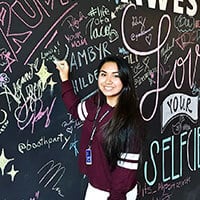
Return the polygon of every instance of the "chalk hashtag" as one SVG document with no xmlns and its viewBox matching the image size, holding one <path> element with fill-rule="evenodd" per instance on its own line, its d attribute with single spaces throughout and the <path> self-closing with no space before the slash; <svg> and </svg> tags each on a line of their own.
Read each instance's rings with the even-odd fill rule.
<svg viewBox="0 0 200 200">
<path fill-rule="evenodd" d="M 89 16 L 94 17 L 95 16 L 97 12 L 96 8 L 91 7 L 91 9 L 89 13 L 88 14 Z"/>
</svg>

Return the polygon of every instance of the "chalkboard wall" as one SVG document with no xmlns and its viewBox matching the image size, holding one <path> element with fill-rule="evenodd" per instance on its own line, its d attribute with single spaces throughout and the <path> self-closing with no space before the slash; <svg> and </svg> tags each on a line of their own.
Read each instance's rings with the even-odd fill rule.
<svg viewBox="0 0 200 200">
<path fill-rule="evenodd" d="M 55 60 L 66 59 L 70 64 L 70 77 L 73 83 L 76 94 L 83 98 L 87 98 L 95 92 L 96 88 L 97 72 L 96 68 L 100 60 L 107 55 L 114 54 L 120 55 L 127 59 L 131 66 L 140 103 L 140 110 L 147 127 L 147 137 L 146 152 L 140 171 L 138 186 L 138 199 L 157 200 L 163 199 L 168 200 L 197 200 L 200 194 L 199 178 L 200 162 L 200 129 L 199 110 L 200 88 L 200 51 L 199 47 L 200 39 L 200 2 L 196 0 L 168 0 L 164 1 L 158 0 L 135 1 L 123 0 L 76 0 L 29 0 L 8 0 L 0 2 L 0 200 L 80 200 L 84 198 L 84 192 L 87 182 L 86 177 L 79 173 L 77 161 L 82 123 L 73 119 L 64 106 L 61 97 L 60 80 L 54 62 Z"/>
</svg>

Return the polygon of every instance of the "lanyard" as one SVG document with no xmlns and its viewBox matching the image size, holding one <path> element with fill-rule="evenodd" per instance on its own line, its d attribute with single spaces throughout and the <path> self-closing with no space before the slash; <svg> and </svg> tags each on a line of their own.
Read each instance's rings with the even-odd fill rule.
<svg viewBox="0 0 200 200">
<path fill-rule="evenodd" d="M 97 125 L 97 119 L 99 115 L 101 108 L 100 106 L 97 110 L 94 120 L 91 134 L 88 147 L 89 148 L 91 149 L 92 142 L 95 134 L 96 133 Z M 100 123 L 108 114 L 111 110 L 107 110 L 98 121 Z"/>
</svg>

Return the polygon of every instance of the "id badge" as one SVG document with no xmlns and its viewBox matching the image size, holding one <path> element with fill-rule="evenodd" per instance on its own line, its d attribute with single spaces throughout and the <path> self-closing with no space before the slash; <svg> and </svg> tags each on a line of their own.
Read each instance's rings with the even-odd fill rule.
<svg viewBox="0 0 200 200">
<path fill-rule="evenodd" d="M 89 149 L 86 149 L 86 164 L 88 165 L 92 165 L 92 152 L 91 148 L 87 148 Z"/>
</svg>

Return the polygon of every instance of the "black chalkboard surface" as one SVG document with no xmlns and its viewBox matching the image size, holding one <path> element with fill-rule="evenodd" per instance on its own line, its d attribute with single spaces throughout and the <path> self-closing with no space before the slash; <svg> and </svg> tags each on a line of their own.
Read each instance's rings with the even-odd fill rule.
<svg viewBox="0 0 200 200">
<path fill-rule="evenodd" d="M 200 52 L 199 48 L 200 38 L 200 9 L 199 1 L 161 1 L 157 0 L 151 1 L 105 0 L 86 1 L 76 0 L 40 1 L 11 0 L 7 1 L 0 1 L 0 200 L 79 200 L 84 199 L 84 193 L 87 182 L 87 178 L 79 172 L 77 161 L 79 152 L 79 145 L 82 123 L 72 118 L 62 102 L 61 95 L 60 80 L 55 65 L 56 60 L 66 59 L 70 65 L 70 75 L 76 94 L 83 98 L 87 98 L 96 91 L 97 67 L 100 60 L 109 54 L 117 54 L 127 59 L 131 66 L 140 103 L 140 110 L 148 129 L 146 149 L 142 165 L 139 170 L 138 191 L 138 199 L 158 200 L 165 199 L 175 200 L 179 199 L 188 200 L 197 200 L 199 196 L 200 144 L 199 104 L 200 92 Z"/>
</svg>

